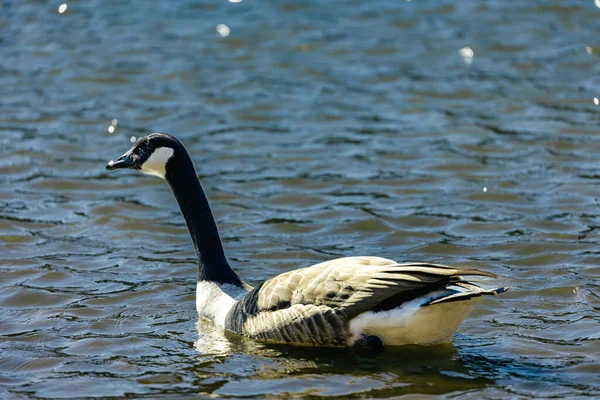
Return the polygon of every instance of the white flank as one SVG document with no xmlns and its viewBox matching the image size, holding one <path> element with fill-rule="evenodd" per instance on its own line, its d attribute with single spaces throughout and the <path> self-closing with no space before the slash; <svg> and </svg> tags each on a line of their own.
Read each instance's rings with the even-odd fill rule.
<svg viewBox="0 0 600 400">
<path fill-rule="evenodd" d="M 368 311 L 350 320 L 350 328 L 352 335 L 349 341 L 350 346 L 361 334 L 377 336 L 385 345 L 395 345 L 418 344 L 423 345 L 450 342 L 454 333 L 471 310 L 481 299 L 480 297 L 459 301 L 443 303 L 425 306 L 431 299 L 439 296 L 439 291 L 438 296 L 432 295 L 424 296 L 404 304 L 398 308 L 387 311 L 378 312 Z"/>
<path fill-rule="evenodd" d="M 148 159 L 144 162 L 140 168 L 141 172 L 151 175 L 154 175 L 165 179 L 166 173 L 166 165 L 169 159 L 173 156 L 174 150 L 168 147 L 160 147 L 153 152 Z"/>
<path fill-rule="evenodd" d="M 199 316 L 212 321 L 222 328 L 224 328 L 226 315 L 236 302 L 230 295 L 226 293 L 216 284 L 212 282 L 203 281 L 197 283 L 196 300 L 196 306 Z M 233 286 L 231 285 L 223 285 L 226 286 Z"/>
</svg>

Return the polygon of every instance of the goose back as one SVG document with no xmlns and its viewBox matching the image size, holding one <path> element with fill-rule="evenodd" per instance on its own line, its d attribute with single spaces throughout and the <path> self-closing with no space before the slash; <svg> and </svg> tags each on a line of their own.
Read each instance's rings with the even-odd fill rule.
<svg viewBox="0 0 600 400">
<path fill-rule="evenodd" d="M 399 264 L 392 260 L 378 257 L 347 257 L 288 272 L 268 280 L 256 287 L 234 305 L 225 318 L 225 327 L 231 331 L 262 339 L 269 339 L 278 341 L 340 345 L 346 344 L 355 334 L 351 329 L 351 320 L 364 313 L 391 310 L 420 297 L 425 293 L 439 292 L 439 296 L 447 296 L 451 294 L 442 291 L 445 287 L 463 282 L 462 275 L 495 276 L 489 273 L 473 269 L 460 269 L 437 264 L 418 263 Z M 479 296 L 486 293 L 473 291 L 472 296 Z M 435 295 L 428 302 L 439 300 Z"/>
</svg>

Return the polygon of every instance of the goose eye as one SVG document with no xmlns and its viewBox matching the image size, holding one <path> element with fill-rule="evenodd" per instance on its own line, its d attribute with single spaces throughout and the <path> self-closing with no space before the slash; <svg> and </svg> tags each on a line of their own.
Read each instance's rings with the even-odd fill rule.
<svg viewBox="0 0 600 400">
<path fill-rule="evenodd" d="M 148 140 L 145 144 L 145 147 L 148 152 L 148 153 L 152 153 L 155 149 L 155 147 L 153 143 Z"/>
<path fill-rule="evenodd" d="M 137 151 L 142 157 L 145 156 L 149 156 L 152 152 L 153 151 L 152 146 L 149 142 L 149 141 L 146 140 L 146 141 L 140 143 L 140 144 L 137 149 Z"/>
</svg>

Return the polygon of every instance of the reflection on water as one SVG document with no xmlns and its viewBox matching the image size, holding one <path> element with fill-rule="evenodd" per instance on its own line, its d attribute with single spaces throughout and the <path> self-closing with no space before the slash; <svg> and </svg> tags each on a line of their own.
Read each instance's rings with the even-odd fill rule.
<svg viewBox="0 0 600 400">
<path fill-rule="evenodd" d="M 466 0 L 310 2 L 194 1 L 160 2 L 144 7 L 138 2 L 72 2 L 8 1 L 0 3 L 0 347 L 0 398 L 120 397 L 175 398 L 203 394 L 218 397 L 302 396 L 385 397 L 426 394 L 467 398 L 600 397 L 600 273 L 599 142 L 598 9 L 592 2 Z M 284 271 L 342 256 L 375 255 L 402 261 L 426 261 L 482 268 L 500 275 L 497 286 L 510 286 L 512 291 L 482 301 L 460 328 L 452 347 L 390 349 L 373 356 L 342 350 L 261 344 L 221 333 L 197 321 L 194 302 L 196 268 L 194 250 L 173 196 L 160 179 L 131 173 L 108 174 L 103 167 L 132 142 L 154 130 L 175 133 L 189 149 L 214 210 L 231 264 L 252 285 Z"/>
<path fill-rule="evenodd" d="M 199 367 L 194 369 L 196 376 L 201 378 L 206 391 L 199 394 L 217 394 L 225 396 L 260 396 L 283 392 L 298 395 L 347 395 L 355 393 L 368 392 L 370 396 L 395 396 L 410 393 L 442 394 L 451 391 L 465 391 L 484 387 L 493 381 L 469 373 L 471 369 L 465 365 L 455 348 L 449 345 L 426 347 L 413 347 L 391 348 L 378 355 L 358 354 L 351 350 L 340 348 L 317 348 L 280 344 L 263 344 L 237 335 L 227 334 L 209 322 L 200 320 L 197 325 L 199 337 L 194 346 L 199 354 Z"/>
<path fill-rule="evenodd" d="M 218 26 L 217 24 L 216 30 L 222 38 L 223 37 L 227 37 L 230 33 L 230 29 L 227 25 L 223 24 L 219 24 Z"/>
<path fill-rule="evenodd" d="M 225 396 L 261 396 L 282 392 L 299 395 L 346 395 L 367 391 L 370 396 L 395 396 L 412 393 L 435 394 L 458 392 L 497 393 L 489 388 L 504 381 L 510 381 L 517 377 L 529 385 L 534 382 L 551 381 L 558 385 L 571 385 L 562 375 L 561 370 L 544 366 L 542 361 L 524 361 L 491 351 L 485 350 L 475 338 L 463 338 L 465 342 L 458 351 L 453 345 L 441 345 L 425 347 L 413 346 L 390 348 L 379 354 L 366 354 L 340 348 L 317 348 L 280 344 L 269 344 L 261 343 L 233 334 L 226 333 L 208 321 L 199 320 L 197 326 L 199 336 L 194 346 L 199 354 L 199 367 L 194 369 L 196 375 L 201 379 L 206 391 L 201 394 L 217 394 Z M 554 393 L 560 394 L 563 389 L 553 389 Z M 307 381 L 311 385 L 307 391 Z"/>
<path fill-rule="evenodd" d="M 198 339 L 194 344 L 194 346 L 199 353 L 203 355 L 226 355 L 232 351 L 232 342 L 226 338 L 224 330 L 215 325 L 210 322 L 203 319 L 199 319 L 197 324 L 198 334 Z"/>
<path fill-rule="evenodd" d="M 472 63 L 475 53 L 470 47 L 466 46 L 458 50 L 458 52 L 463 58 L 464 63 L 468 65 Z"/>
</svg>

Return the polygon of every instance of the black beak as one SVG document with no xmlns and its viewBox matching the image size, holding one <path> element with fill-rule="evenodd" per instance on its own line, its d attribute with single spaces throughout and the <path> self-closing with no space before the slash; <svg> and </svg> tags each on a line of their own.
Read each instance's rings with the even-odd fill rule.
<svg viewBox="0 0 600 400">
<path fill-rule="evenodd" d="M 132 152 L 131 150 L 124 154 L 115 161 L 111 161 L 106 165 L 106 169 L 109 170 L 128 168 L 134 168 L 135 166 L 134 162 L 132 158 Z"/>
</svg>

